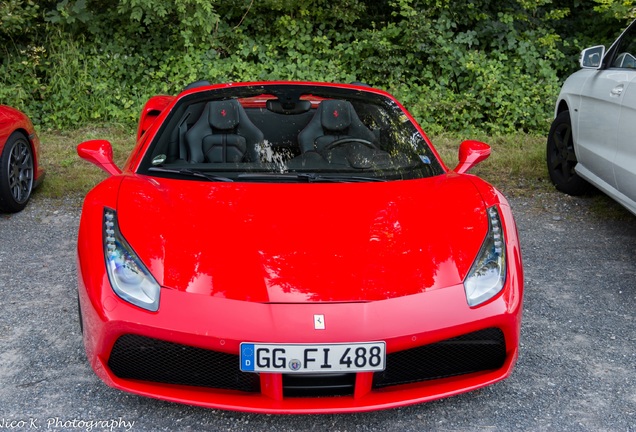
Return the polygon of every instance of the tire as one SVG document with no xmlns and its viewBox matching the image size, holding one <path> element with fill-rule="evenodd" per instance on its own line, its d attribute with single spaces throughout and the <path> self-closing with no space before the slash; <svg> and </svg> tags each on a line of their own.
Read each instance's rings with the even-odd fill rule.
<svg viewBox="0 0 636 432">
<path fill-rule="evenodd" d="M 547 144 L 547 152 L 546 159 L 548 171 L 551 182 L 555 185 L 556 189 L 570 195 L 580 195 L 590 191 L 590 184 L 576 173 L 575 168 L 578 162 L 575 154 L 570 115 L 569 111 L 566 110 L 558 114 L 551 126 L 548 137 Z"/>
<path fill-rule="evenodd" d="M 77 299 L 78 318 L 79 322 L 80 334 L 83 334 L 83 319 L 80 301 L 79 297 L 79 293 L 78 292 Z"/>
<path fill-rule="evenodd" d="M 0 211 L 5 212 L 12 213 L 20 211 L 25 207 L 32 193 L 34 181 L 34 167 L 33 156 L 31 146 L 25 135 L 19 132 L 14 132 L 8 139 L 0 156 Z"/>
</svg>

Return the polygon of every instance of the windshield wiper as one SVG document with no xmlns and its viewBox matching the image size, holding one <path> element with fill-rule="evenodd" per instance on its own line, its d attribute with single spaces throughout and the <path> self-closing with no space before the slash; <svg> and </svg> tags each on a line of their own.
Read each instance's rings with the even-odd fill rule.
<svg viewBox="0 0 636 432">
<path fill-rule="evenodd" d="M 329 175 L 323 175 L 315 173 L 246 173 L 238 175 L 238 179 L 252 181 L 299 181 L 311 183 L 316 182 L 346 183 L 351 182 L 385 182 L 385 179 L 375 177 L 355 176 Z"/>
<path fill-rule="evenodd" d="M 313 173 L 295 173 L 300 178 L 306 178 L 308 182 L 332 182 L 336 183 L 363 182 L 385 182 L 386 180 L 382 178 L 374 177 L 361 176 L 333 175 L 324 175 Z"/>
<path fill-rule="evenodd" d="M 175 169 L 159 167 L 151 167 L 147 170 L 157 172 L 164 172 L 185 175 L 202 178 L 206 179 L 210 181 L 221 182 L 233 182 L 234 180 L 230 178 L 207 173 L 202 171 L 194 170 L 186 168 Z"/>
</svg>

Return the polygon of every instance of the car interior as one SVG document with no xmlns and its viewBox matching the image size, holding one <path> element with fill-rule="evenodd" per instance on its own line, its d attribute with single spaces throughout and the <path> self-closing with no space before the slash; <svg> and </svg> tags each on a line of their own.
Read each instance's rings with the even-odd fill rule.
<svg viewBox="0 0 636 432">
<path fill-rule="evenodd" d="M 326 97 L 322 95 L 288 93 L 282 95 L 262 94 L 183 103 L 166 122 L 165 128 L 159 132 L 145 164 L 145 168 L 168 167 L 232 172 L 247 171 L 282 173 L 291 170 L 307 170 L 335 172 L 419 167 L 435 171 L 429 150 L 420 134 L 401 111 L 395 114 L 385 107 L 362 100 Z M 400 109 L 391 107 L 395 111 Z"/>
</svg>

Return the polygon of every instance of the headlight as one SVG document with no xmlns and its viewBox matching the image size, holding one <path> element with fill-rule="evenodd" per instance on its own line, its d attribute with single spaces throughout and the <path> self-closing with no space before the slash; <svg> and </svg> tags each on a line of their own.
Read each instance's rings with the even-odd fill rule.
<svg viewBox="0 0 636 432">
<path fill-rule="evenodd" d="M 160 287 L 119 231 L 115 210 L 104 208 L 103 231 L 104 252 L 108 276 L 113 291 L 122 299 L 139 307 L 153 312 L 158 310 L 160 293 Z"/>
<path fill-rule="evenodd" d="M 465 290 L 468 303 L 471 307 L 476 306 L 490 299 L 501 291 L 504 285 L 506 277 L 506 255 L 505 244 L 500 216 L 496 207 L 491 207 L 487 209 L 489 227 L 487 235 L 477 257 L 472 266 L 464 283 Z"/>
</svg>

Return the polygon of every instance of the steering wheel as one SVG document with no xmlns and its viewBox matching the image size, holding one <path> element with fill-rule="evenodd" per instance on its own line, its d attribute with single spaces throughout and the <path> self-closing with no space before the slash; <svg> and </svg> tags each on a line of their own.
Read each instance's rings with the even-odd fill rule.
<svg viewBox="0 0 636 432">
<path fill-rule="evenodd" d="M 380 150 L 378 146 L 370 141 L 361 138 L 349 137 L 343 137 L 332 142 L 326 145 L 323 149 L 323 151 L 329 151 L 335 148 L 344 144 L 353 143 L 359 143 L 364 145 L 369 148 L 376 150 Z"/>
</svg>

